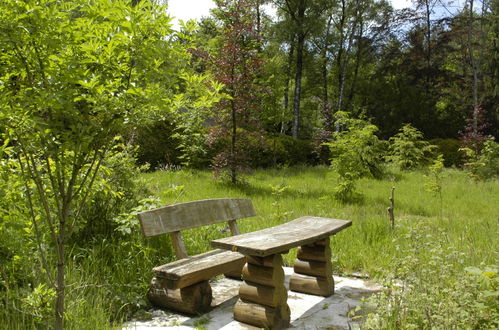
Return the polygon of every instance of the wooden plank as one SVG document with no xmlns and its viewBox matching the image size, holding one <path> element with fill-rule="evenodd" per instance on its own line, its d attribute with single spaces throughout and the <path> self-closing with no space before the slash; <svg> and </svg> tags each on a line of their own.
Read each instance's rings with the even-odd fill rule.
<svg viewBox="0 0 499 330">
<path fill-rule="evenodd" d="M 173 246 L 175 251 L 176 257 L 178 259 L 183 259 L 188 257 L 187 250 L 186 250 L 184 242 L 179 231 L 175 231 L 177 232 L 171 232 L 170 235 Z"/>
<path fill-rule="evenodd" d="M 242 270 L 242 277 L 245 282 L 250 282 L 263 285 L 274 287 L 283 286 L 285 275 L 282 266 L 282 257 L 279 253 L 268 258 L 268 262 L 270 267 L 246 263 Z"/>
<path fill-rule="evenodd" d="M 236 220 L 229 220 L 228 223 L 231 233 L 231 235 L 239 235 L 240 233 L 238 226 L 236 222 Z"/>
<path fill-rule="evenodd" d="M 276 287 L 267 286 L 249 282 L 245 282 L 241 284 L 239 291 L 239 296 L 243 301 L 247 301 L 271 307 L 275 307 L 281 304 L 287 300 L 287 290 L 282 283 Z"/>
<path fill-rule="evenodd" d="M 295 273 L 291 275 L 289 284 L 289 288 L 291 291 L 300 292 L 308 294 L 316 295 L 328 297 L 334 293 L 334 281 L 332 277 L 326 278 L 309 276 Z"/>
<path fill-rule="evenodd" d="M 331 263 L 319 261 L 312 261 L 296 260 L 294 266 L 294 272 L 296 273 L 313 276 L 318 277 L 324 277 L 324 278 L 332 276 Z"/>
<path fill-rule="evenodd" d="M 171 290 L 167 289 L 161 279 L 153 278 L 148 294 L 149 300 L 156 306 L 195 315 L 210 310 L 212 298 L 212 291 L 208 281 L 203 281 L 181 289 Z"/>
<path fill-rule="evenodd" d="M 227 272 L 241 270 L 245 262 L 244 256 L 235 252 L 220 250 L 214 250 L 205 253 L 189 257 L 171 263 L 156 267 L 153 269 L 155 276 L 164 280 L 167 288 L 172 289 L 182 288 L 204 280 L 207 280 L 217 275 Z"/>
<path fill-rule="evenodd" d="M 149 237 L 166 233 L 173 232 L 226 221 L 254 216 L 257 215 L 250 199 L 238 199 L 222 198 L 220 199 L 210 199 L 170 205 L 157 209 L 139 213 L 138 216 L 144 236 Z"/>
<path fill-rule="evenodd" d="M 241 322 L 257 326 L 258 327 L 268 329 L 284 329 L 288 327 L 290 323 L 290 311 L 287 304 L 275 308 L 249 302 L 246 302 L 239 299 L 234 306 L 234 319 Z"/>
<path fill-rule="evenodd" d="M 305 216 L 281 225 L 253 232 L 225 238 L 215 240 L 211 242 L 212 246 L 242 253 L 246 255 L 261 256 L 265 256 L 282 252 L 301 245 L 307 245 L 319 240 L 325 239 L 332 235 L 352 225 L 351 221 L 309 216 Z"/>
<path fill-rule="evenodd" d="M 328 247 L 315 245 L 315 246 L 306 245 L 298 248 L 297 251 L 297 258 L 301 260 L 310 260 L 317 261 L 326 262 L 331 259 L 331 251 L 329 245 Z"/>
</svg>

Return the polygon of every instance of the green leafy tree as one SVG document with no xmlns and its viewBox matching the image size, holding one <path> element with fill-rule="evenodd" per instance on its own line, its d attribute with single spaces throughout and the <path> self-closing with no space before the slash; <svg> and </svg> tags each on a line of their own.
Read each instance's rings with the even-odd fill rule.
<svg viewBox="0 0 499 330">
<path fill-rule="evenodd" d="M 33 0 L 23 1 L 8 0 L 0 2 L 0 117 L 3 139 L 11 148 L 10 157 L 17 158 L 40 254 L 50 287 L 56 289 L 55 308 L 55 329 L 64 328 L 66 244 L 74 232 L 107 153 L 117 143 L 115 136 L 121 132 L 154 118 L 157 112 L 171 113 L 190 97 L 178 96 L 181 91 L 187 90 L 189 71 L 186 39 L 174 34 L 164 7 L 149 1 L 137 2 L 133 7 L 130 1 L 86 0 Z M 53 251 L 40 248 L 50 242 Z"/>
<path fill-rule="evenodd" d="M 331 141 L 325 144 L 331 149 L 331 167 L 336 170 L 339 176 L 339 181 L 334 193 L 336 198 L 343 201 L 350 200 L 356 196 L 355 187 L 356 181 L 363 177 L 367 177 L 380 176 L 382 172 L 384 147 L 383 142 L 378 139 L 376 135 L 378 128 L 374 125 L 360 119 L 349 118 L 345 112 L 337 112 L 338 119 L 338 123 L 342 126 L 343 130 L 335 132 Z"/>
<path fill-rule="evenodd" d="M 398 167 L 403 170 L 408 170 L 418 168 L 428 163 L 432 158 L 433 151 L 435 147 L 431 145 L 426 141 L 423 140 L 423 134 L 417 129 L 409 124 L 405 124 L 395 136 L 389 139 L 390 145 L 390 153 L 387 159 L 392 162 Z"/>
</svg>

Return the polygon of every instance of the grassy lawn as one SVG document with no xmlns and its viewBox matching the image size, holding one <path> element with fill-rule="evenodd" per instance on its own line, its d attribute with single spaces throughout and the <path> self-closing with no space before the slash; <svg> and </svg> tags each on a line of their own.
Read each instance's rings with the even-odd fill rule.
<svg viewBox="0 0 499 330">
<path fill-rule="evenodd" d="M 444 169 L 441 185 L 442 189 L 441 199 L 424 189 L 429 180 L 423 171 L 404 172 L 390 170 L 382 180 L 362 179 L 356 187 L 361 197 L 350 203 L 341 203 L 330 197 L 337 180 L 335 172 L 326 167 L 296 167 L 291 168 L 258 170 L 245 178 L 245 183 L 235 186 L 214 180 L 209 172 L 196 170 L 160 171 L 143 175 L 144 182 L 153 195 L 159 196 L 164 204 L 209 198 L 234 197 L 252 198 L 258 217 L 239 221 L 241 232 L 248 232 L 276 225 L 304 215 L 311 215 L 352 220 L 353 226 L 332 237 L 334 273 L 345 275 L 357 273 L 365 274 L 383 283 L 387 290 L 371 298 L 365 306 L 352 317 L 363 317 L 370 312 L 364 327 L 372 329 L 429 328 L 477 328 L 492 329 L 499 325 L 497 257 L 499 242 L 498 228 L 499 208 L 499 186 L 497 180 L 482 182 L 472 182 L 464 171 Z M 190 254 L 195 254 L 210 249 L 209 241 L 220 236 L 225 224 L 188 231 L 184 236 Z M 395 230 L 391 232 L 387 211 L 391 186 L 395 186 Z M 285 263 L 292 266 L 296 252 L 292 250 L 285 257 Z"/>
<path fill-rule="evenodd" d="M 281 169 L 258 170 L 245 178 L 246 183 L 235 186 L 215 181 L 209 172 L 196 170 L 160 171 L 143 175 L 143 179 L 153 195 L 159 196 L 163 202 L 170 203 L 209 198 L 230 197 L 243 197 L 252 198 L 258 217 L 239 221 L 242 233 L 276 225 L 304 215 L 311 215 L 352 220 L 354 225 L 333 237 L 332 242 L 334 248 L 336 273 L 364 272 L 374 276 L 392 268 L 395 260 L 403 253 L 404 238 L 411 227 L 417 223 L 425 227 L 428 233 L 437 234 L 447 245 L 456 247 L 465 254 L 462 266 L 495 263 L 498 242 L 497 225 L 499 198 L 499 186 L 496 181 L 472 183 L 463 171 L 445 170 L 442 186 L 442 201 L 425 190 L 424 183 L 428 180 L 422 172 L 405 172 L 392 171 L 382 180 L 364 179 L 359 182 L 358 191 L 363 195 L 357 201 L 347 204 L 337 202 L 330 196 L 336 181 L 335 173 L 326 167 L 297 167 Z M 209 240 L 220 236 L 217 230 L 205 229 L 193 230 L 184 237 L 191 253 L 198 253 L 209 249 Z M 387 211 L 389 194 L 391 186 L 395 187 L 395 206 L 396 228 L 394 232 L 390 231 Z M 292 264 L 294 257 L 293 252 L 286 256 L 286 263 Z"/>
</svg>

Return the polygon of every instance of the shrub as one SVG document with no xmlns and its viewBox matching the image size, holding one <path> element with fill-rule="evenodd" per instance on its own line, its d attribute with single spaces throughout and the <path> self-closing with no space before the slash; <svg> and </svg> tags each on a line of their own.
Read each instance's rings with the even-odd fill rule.
<svg viewBox="0 0 499 330">
<path fill-rule="evenodd" d="M 115 230 L 117 225 L 112 219 L 123 212 L 127 212 L 136 206 L 141 196 L 146 194 L 142 187 L 137 180 L 141 171 L 147 167 L 138 167 L 136 164 L 136 148 L 121 143 L 117 145 L 103 162 L 101 171 L 97 177 L 94 185 L 89 193 L 90 204 L 82 211 L 80 226 L 75 233 L 74 242 L 78 242 L 79 245 L 83 245 L 97 236 L 111 237 Z"/>
<path fill-rule="evenodd" d="M 397 244 L 405 240 L 409 242 L 409 246 L 397 245 L 397 249 L 403 252 L 404 258 L 396 259 L 394 265 L 395 273 L 387 274 L 385 285 L 387 289 L 369 298 L 367 306 L 374 307 L 374 312 L 368 315 L 367 321 L 364 325 L 364 329 L 497 329 L 499 325 L 499 306 L 497 302 L 498 297 L 499 279 L 497 266 L 469 267 L 464 267 L 463 262 L 464 253 L 459 251 L 458 247 L 448 245 L 446 233 L 435 232 L 431 233 L 427 230 L 429 223 L 423 220 L 408 224 L 412 227 L 407 235 L 396 238 Z"/>
<path fill-rule="evenodd" d="M 465 154 L 460 150 L 461 144 L 459 140 L 455 139 L 444 139 L 436 138 L 438 139 L 433 139 L 428 142 L 432 145 L 434 145 L 438 148 L 437 152 L 443 155 L 444 162 L 444 166 L 447 167 L 455 166 L 458 167 L 462 166 L 465 160 Z"/>
<path fill-rule="evenodd" d="M 465 167 L 469 173 L 472 178 L 480 180 L 485 180 L 493 178 L 499 177 L 499 144 L 495 142 L 494 138 L 491 137 L 483 143 L 483 146 L 479 154 L 476 154 L 474 150 L 469 148 L 460 149 L 465 152 L 468 159 L 468 163 L 465 163 Z"/>
<path fill-rule="evenodd" d="M 313 148 L 311 142 L 307 140 L 300 140 L 284 134 L 279 134 L 272 136 L 264 136 L 257 132 L 253 132 L 247 131 L 241 128 L 237 128 L 238 140 L 237 145 L 246 157 L 245 163 L 251 168 L 263 168 L 276 166 L 289 165 L 312 164 L 316 163 L 316 158 L 313 153 Z M 214 155 L 230 145 L 230 137 L 219 138 L 216 142 L 211 144 L 208 150 L 208 155 Z"/>
<path fill-rule="evenodd" d="M 334 193 L 336 198 L 343 201 L 351 199 L 355 196 L 355 182 L 359 179 L 366 176 L 380 177 L 383 171 L 383 164 L 384 146 L 383 142 L 379 140 L 375 134 L 379 130 L 376 126 L 360 119 L 350 119 L 346 113 L 340 112 L 336 115 L 339 117 L 338 122 L 344 129 L 333 134 L 333 140 L 325 144 L 330 148 L 332 157 L 331 160 L 332 166 L 337 172 L 339 176 L 339 181 Z"/>
<path fill-rule="evenodd" d="M 169 120 L 162 120 L 142 128 L 138 129 L 135 133 L 134 143 L 139 147 L 137 153 L 137 159 L 140 164 L 144 164 L 148 163 L 152 169 L 154 169 L 166 165 L 174 164 L 176 165 L 180 164 L 180 159 L 181 153 L 179 149 L 180 141 L 179 139 L 175 137 L 175 127 Z"/>
<path fill-rule="evenodd" d="M 423 135 L 420 131 L 409 124 L 405 124 L 395 136 L 389 139 L 390 145 L 389 144 L 390 152 L 387 160 L 393 163 L 402 170 L 409 170 L 419 168 L 428 164 L 432 160 L 435 147 L 430 145 L 428 142 L 423 140 Z"/>
<path fill-rule="evenodd" d="M 289 165 L 312 164 L 316 163 L 316 158 L 313 153 L 313 147 L 311 141 L 296 139 L 290 136 L 283 134 L 279 134 L 268 139 L 267 142 L 271 153 L 271 157 L 275 157 L 275 162 L 272 164 L 281 165 Z"/>
</svg>

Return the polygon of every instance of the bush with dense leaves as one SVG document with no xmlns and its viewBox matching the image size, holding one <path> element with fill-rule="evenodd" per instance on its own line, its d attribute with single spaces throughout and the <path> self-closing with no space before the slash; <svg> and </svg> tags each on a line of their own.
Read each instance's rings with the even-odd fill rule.
<svg viewBox="0 0 499 330">
<path fill-rule="evenodd" d="M 402 170 L 409 170 L 419 168 L 429 164 L 433 158 L 433 154 L 435 147 L 431 145 L 423 139 L 423 134 L 416 128 L 406 123 L 395 136 L 389 139 L 390 144 L 389 146 L 390 152 L 387 158 L 387 160 L 393 163 Z"/>
<path fill-rule="evenodd" d="M 448 139 L 443 139 L 437 138 L 439 139 L 435 139 L 429 140 L 429 144 L 437 146 L 437 152 L 443 154 L 444 164 L 445 167 L 449 167 L 453 166 L 460 167 L 463 165 L 465 158 L 465 154 L 459 150 L 461 146 L 461 142 L 456 139 L 446 138 Z"/>
<path fill-rule="evenodd" d="M 347 201 L 356 197 L 355 186 L 356 181 L 363 177 L 380 177 L 383 172 L 384 143 L 375 135 L 379 130 L 376 126 L 364 120 L 349 118 L 347 113 L 340 112 L 336 114 L 339 118 L 337 122 L 344 129 L 334 133 L 331 141 L 325 144 L 331 149 L 331 167 L 335 169 L 339 176 L 339 181 L 334 193 L 336 198 L 343 201 Z"/>
</svg>

